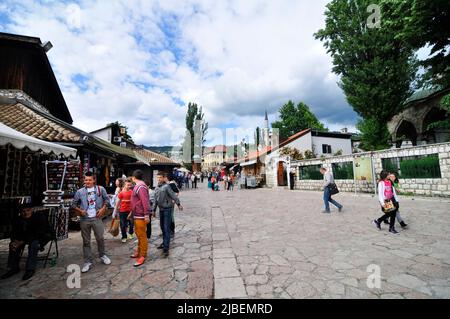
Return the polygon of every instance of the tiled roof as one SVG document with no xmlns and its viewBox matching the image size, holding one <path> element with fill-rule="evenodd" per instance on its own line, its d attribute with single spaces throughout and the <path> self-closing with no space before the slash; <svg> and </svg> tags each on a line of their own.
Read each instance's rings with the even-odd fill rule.
<svg viewBox="0 0 450 319">
<path fill-rule="evenodd" d="M 92 144 L 101 149 L 109 153 L 124 155 L 135 160 L 137 159 L 133 150 L 120 147 L 116 145 L 107 142 L 58 119 L 50 114 L 45 114 L 25 106 L 20 103 L 14 104 L 0 104 L 0 122 L 22 133 L 45 141 L 70 144 L 75 143 Z M 83 135 L 89 137 L 87 141 L 82 140 Z"/>
<path fill-rule="evenodd" d="M 419 90 L 413 93 L 403 104 L 406 105 L 419 102 L 425 101 L 441 94 L 446 94 L 450 92 L 450 88 L 443 89 L 439 87 L 434 87 L 434 88 Z"/>
<path fill-rule="evenodd" d="M 134 149 L 134 150 L 137 154 L 141 156 L 151 164 L 159 164 L 174 165 L 178 165 L 180 164 L 167 157 L 152 151 L 144 149 L 138 148 Z"/>
<path fill-rule="evenodd" d="M 265 155 L 270 153 L 285 146 L 303 136 L 312 131 L 311 129 L 307 129 L 302 131 L 301 131 L 291 136 L 285 140 L 281 142 L 278 146 L 273 146 L 275 147 L 268 146 L 264 147 L 264 149 L 260 151 L 254 151 L 249 154 L 246 158 L 242 158 L 237 161 L 242 162 L 246 160 L 254 160 Z"/>
<path fill-rule="evenodd" d="M 227 151 L 227 147 L 224 145 L 216 145 L 218 146 L 209 147 L 205 147 L 203 153 L 205 155 L 212 153 L 226 153 Z"/>
<path fill-rule="evenodd" d="M 27 107 L 19 103 L 12 105 L 0 105 L 0 121 L 6 125 L 20 132 L 39 139 L 47 141 L 73 143 L 80 142 L 81 136 L 80 131 L 70 129 L 70 125 L 59 124 L 60 121 L 51 121 L 48 117 L 41 115 Z"/>
<path fill-rule="evenodd" d="M 21 104 L 20 102 L 15 104 L 0 104 L 0 122 L 24 134 L 50 142 L 92 144 L 106 151 L 126 156 L 139 160 L 139 157 L 151 164 L 179 165 L 180 164 L 160 154 L 137 147 L 132 149 L 130 148 L 124 148 L 110 143 L 72 126 L 56 118 L 50 114 L 45 114 Z M 89 137 L 87 141 L 82 140 L 83 135 Z M 140 154 L 137 157 L 135 153 Z"/>
<path fill-rule="evenodd" d="M 130 157 L 130 158 L 137 159 L 133 151 L 133 150 L 115 145 L 95 136 L 90 136 L 90 142 L 96 146 L 111 152 L 114 153 Z"/>
</svg>

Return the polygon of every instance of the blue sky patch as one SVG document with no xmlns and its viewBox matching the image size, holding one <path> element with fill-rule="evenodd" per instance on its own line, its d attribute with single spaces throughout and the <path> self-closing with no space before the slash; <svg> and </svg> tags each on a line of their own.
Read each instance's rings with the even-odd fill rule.
<svg viewBox="0 0 450 319">
<path fill-rule="evenodd" d="M 83 92 L 88 90 L 89 89 L 89 85 L 88 83 L 90 79 L 88 77 L 81 74 L 77 74 L 73 76 L 72 75 L 72 80 L 78 87 Z"/>
</svg>

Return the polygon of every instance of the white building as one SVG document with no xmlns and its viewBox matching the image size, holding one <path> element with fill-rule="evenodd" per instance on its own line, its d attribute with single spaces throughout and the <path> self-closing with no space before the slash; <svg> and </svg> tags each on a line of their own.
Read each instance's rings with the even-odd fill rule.
<svg viewBox="0 0 450 319">
<path fill-rule="evenodd" d="M 290 159 L 280 154 L 280 150 L 286 147 L 297 150 L 303 154 L 307 151 L 313 152 L 316 158 L 325 157 L 329 157 L 338 154 L 344 155 L 348 154 L 352 154 L 352 143 L 351 138 L 352 134 L 335 132 L 322 132 L 308 129 L 295 134 L 282 142 L 277 146 L 272 146 L 267 154 L 263 154 L 265 167 L 266 179 L 266 185 L 270 187 L 279 186 L 289 186 L 289 180 Z"/>
<path fill-rule="evenodd" d="M 225 145 L 219 145 L 214 147 L 206 148 L 204 151 L 202 166 L 203 171 L 204 170 L 213 170 L 220 167 L 225 161 L 226 160 L 227 148 Z"/>
</svg>

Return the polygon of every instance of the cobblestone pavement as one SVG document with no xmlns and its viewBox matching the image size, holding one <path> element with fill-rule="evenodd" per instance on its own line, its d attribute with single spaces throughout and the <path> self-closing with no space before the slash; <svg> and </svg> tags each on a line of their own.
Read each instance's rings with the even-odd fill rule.
<svg viewBox="0 0 450 319">
<path fill-rule="evenodd" d="M 97 262 L 93 270 L 86 274 L 82 274 L 81 289 L 67 289 L 66 284 L 66 266 L 73 263 L 81 263 L 81 238 L 78 232 L 70 233 L 70 239 L 60 242 L 60 256 L 55 267 L 39 268 L 32 280 L 23 283 L 19 276 L 0 282 L 0 298 L 175 298 L 179 299 L 200 298 L 450 298 L 450 201 L 445 199 L 401 198 L 401 214 L 410 227 L 396 236 L 389 234 L 385 225 L 379 232 L 370 222 L 381 214 L 376 199 L 369 195 L 339 194 L 334 198 L 345 206 L 342 214 L 333 209 L 331 214 L 322 214 L 321 193 L 315 192 L 260 189 L 212 193 L 202 185 L 203 189 L 182 191 L 181 198 L 186 211 L 176 213 L 177 233 L 168 259 L 163 258 L 156 247 L 161 241 L 157 220 L 153 222 L 154 235 L 150 249 L 150 260 L 143 268 L 134 269 L 129 257 L 134 245 L 130 243 L 124 244 L 107 234 L 107 248 L 113 264 L 107 267 Z M 381 288 L 367 287 L 368 265 L 378 265 L 381 273 Z M 7 240 L 0 243 L 0 272 L 5 271 Z"/>
</svg>

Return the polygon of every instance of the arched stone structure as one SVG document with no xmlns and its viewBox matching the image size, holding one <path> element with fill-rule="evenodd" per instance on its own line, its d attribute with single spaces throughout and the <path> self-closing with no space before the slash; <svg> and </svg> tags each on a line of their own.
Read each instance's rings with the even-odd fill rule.
<svg viewBox="0 0 450 319">
<path fill-rule="evenodd" d="M 411 141 L 413 146 L 417 146 L 417 140 L 418 136 L 417 131 L 415 127 L 411 122 L 406 120 L 402 120 L 399 124 L 395 131 L 396 137 L 396 147 L 401 147 L 403 141 Z"/>
<path fill-rule="evenodd" d="M 428 131 L 427 128 L 429 123 L 444 116 L 446 111 L 441 107 L 441 101 L 444 96 L 450 93 L 450 88 L 432 93 L 428 93 L 417 94 L 421 98 L 410 98 L 409 102 L 405 105 L 405 109 L 401 112 L 393 117 L 388 123 L 388 130 L 392 137 L 392 141 L 397 147 L 401 146 L 402 136 L 414 137 L 414 129 L 416 133 L 416 141 L 412 144 L 420 145 L 434 143 L 436 142 L 433 132 Z"/>
<path fill-rule="evenodd" d="M 448 118 L 445 110 L 440 108 L 432 108 L 427 114 L 424 118 L 422 128 L 423 126 L 423 134 L 427 141 L 431 142 L 429 143 L 434 143 L 438 142 L 438 137 L 437 139 L 436 133 L 434 129 L 429 127 L 430 125 L 431 124 L 436 122 L 443 121 Z"/>
</svg>

